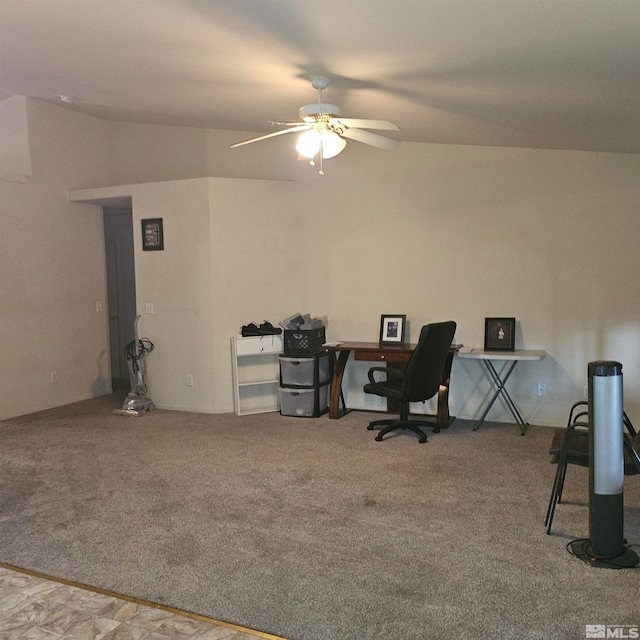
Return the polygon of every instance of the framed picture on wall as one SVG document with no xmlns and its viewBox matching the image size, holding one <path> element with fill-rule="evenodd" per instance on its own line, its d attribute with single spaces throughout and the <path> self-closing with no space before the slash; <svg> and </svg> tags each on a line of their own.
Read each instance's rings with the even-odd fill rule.
<svg viewBox="0 0 640 640">
<path fill-rule="evenodd" d="M 487 351 L 514 351 L 515 347 L 515 330 L 516 320 L 511 316 L 506 318 L 485 318 L 484 349 Z"/>
<path fill-rule="evenodd" d="M 383 344 L 385 343 L 394 344 L 401 344 L 405 342 L 406 315 L 393 314 L 395 315 L 382 315 L 381 317 L 379 343 Z"/>
<path fill-rule="evenodd" d="M 163 222 L 163 218 L 153 218 L 151 219 L 142 219 L 142 233 L 143 251 L 153 251 L 164 250 Z"/>
</svg>

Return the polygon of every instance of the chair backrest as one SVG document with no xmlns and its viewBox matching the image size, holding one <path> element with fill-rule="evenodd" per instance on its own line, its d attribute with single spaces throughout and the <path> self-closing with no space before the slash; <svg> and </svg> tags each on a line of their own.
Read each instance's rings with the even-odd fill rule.
<svg viewBox="0 0 640 640">
<path fill-rule="evenodd" d="M 409 360 L 405 369 L 405 390 L 404 395 L 410 402 L 425 401 L 435 396 L 439 389 L 443 370 L 457 326 L 455 321 L 438 322 L 422 326 L 418 343 Z"/>
</svg>

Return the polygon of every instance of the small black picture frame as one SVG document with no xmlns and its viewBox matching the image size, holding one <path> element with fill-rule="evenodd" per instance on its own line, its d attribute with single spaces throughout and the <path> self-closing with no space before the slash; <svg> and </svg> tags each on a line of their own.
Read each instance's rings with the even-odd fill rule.
<svg viewBox="0 0 640 640">
<path fill-rule="evenodd" d="M 515 351 L 515 337 L 516 319 L 513 317 L 493 318 L 485 318 L 484 347 L 484 351 Z"/>
<path fill-rule="evenodd" d="M 164 250 L 163 218 L 152 218 L 150 219 L 142 219 L 142 244 L 143 251 L 160 251 Z"/>
<path fill-rule="evenodd" d="M 381 316 L 379 340 L 380 344 L 403 344 L 405 340 L 406 322 L 406 315 L 396 314 L 384 314 Z"/>
</svg>

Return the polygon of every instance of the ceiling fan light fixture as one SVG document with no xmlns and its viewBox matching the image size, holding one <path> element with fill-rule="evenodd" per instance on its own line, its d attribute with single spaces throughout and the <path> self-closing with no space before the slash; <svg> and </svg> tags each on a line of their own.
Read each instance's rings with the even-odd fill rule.
<svg viewBox="0 0 640 640">
<path fill-rule="evenodd" d="M 346 147 L 346 141 L 337 134 L 333 132 L 325 130 L 310 129 L 299 136 L 296 148 L 299 154 L 307 158 L 312 159 L 316 157 L 322 149 L 322 159 L 328 159 L 336 156 Z"/>
<path fill-rule="evenodd" d="M 314 129 L 311 129 L 299 135 L 296 147 L 295 147 L 299 154 L 303 156 L 311 159 L 315 157 L 319 151 L 321 138 L 319 132 Z"/>
<path fill-rule="evenodd" d="M 321 136 L 322 146 L 322 157 L 325 159 L 331 158 L 336 156 L 346 147 L 346 140 L 339 136 L 337 133 L 329 131 L 323 131 Z"/>
</svg>

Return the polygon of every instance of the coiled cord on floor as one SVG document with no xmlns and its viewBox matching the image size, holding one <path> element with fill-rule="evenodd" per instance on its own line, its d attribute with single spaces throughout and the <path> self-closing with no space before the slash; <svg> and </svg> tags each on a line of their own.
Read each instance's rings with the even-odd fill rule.
<svg viewBox="0 0 640 640">
<path fill-rule="evenodd" d="M 566 544 L 566 549 L 570 554 L 587 563 L 597 567 L 617 569 L 634 569 L 640 572 L 640 566 L 629 566 L 631 565 L 616 562 L 616 558 L 606 558 L 596 557 L 592 555 L 590 540 L 586 538 L 581 539 L 576 539 Z M 581 545 L 582 551 L 576 552 L 572 545 Z M 628 549 L 635 547 L 640 548 L 640 545 L 633 544 L 627 546 Z"/>
</svg>

